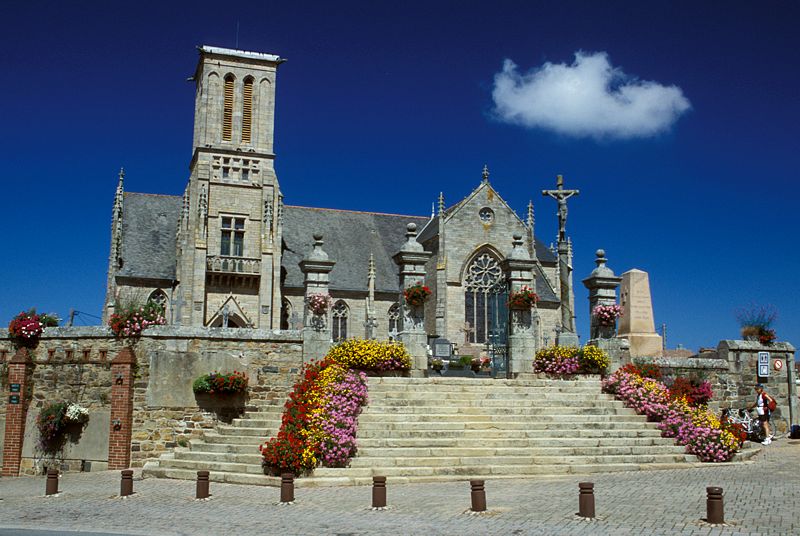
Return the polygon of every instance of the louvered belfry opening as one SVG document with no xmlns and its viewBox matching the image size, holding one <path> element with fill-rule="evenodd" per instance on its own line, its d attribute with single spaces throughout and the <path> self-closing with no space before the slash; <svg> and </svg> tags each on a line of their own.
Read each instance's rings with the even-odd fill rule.
<svg viewBox="0 0 800 536">
<path fill-rule="evenodd" d="M 252 119 L 252 107 L 253 85 L 253 77 L 249 77 L 244 80 L 243 93 L 242 133 L 242 143 L 251 143 Z"/>
<path fill-rule="evenodd" d="M 233 112 L 234 102 L 234 76 L 229 74 L 225 77 L 224 86 L 224 99 L 223 114 L 222 137 L 223 141 L 232 141 L 232 135 Z"/>
</svg>

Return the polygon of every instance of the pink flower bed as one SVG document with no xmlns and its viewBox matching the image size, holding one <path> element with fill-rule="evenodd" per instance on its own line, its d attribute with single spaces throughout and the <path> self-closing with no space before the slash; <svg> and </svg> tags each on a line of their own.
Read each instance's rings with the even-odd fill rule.
<svg viewBox="0 0 800 536">
<path fill-rule="evenodd" d="M 684 397 L 671 399 L 669 389 L 660 381 L 620 369 L 603 380 L 603 390 L 613 394 L 638 413 L 646 415 L 651 421 L 657 421 L 663 437 L 674 437 L 677 443 L 686 447 L 686 451 L 704 462 L 728 462 L 741 447 L 741 441 L 722 423 L 716 415 L 705 407 L 692 408 Z"/>
</svg>

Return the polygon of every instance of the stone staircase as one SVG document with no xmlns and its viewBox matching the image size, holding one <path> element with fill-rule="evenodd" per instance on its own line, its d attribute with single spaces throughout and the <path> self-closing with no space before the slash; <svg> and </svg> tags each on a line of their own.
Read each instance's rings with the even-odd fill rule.
<svg viewBox="0 0 800 536">
<path fill-rule="evenodd" d="M 351 485 L 370 484 L 375 475 L 390 477 L 392 483 L 503 478 L 686 467 L 696 460 L 670 439 L 661 438 L 656 426 L 601 391 L 598 377 L 584 377 L 574 380 L 547 380 L 529 376 L 515 380 L 451 378 L 370 378 L 369 392 L 370 402 L 359 418 L 358 454 L 347 469 L 316 468 L 312 476 L 296 480 L 296 486 Z M 282 406 L 263 403 L 228 426 L 220 425 L 215 432 L 206 432 L 202 440 L 192 440 L 189 448 L 180 448 L 145 466 L 145 476 L 194 479 L 198 470 L 209 469 L 213 481 L 279 486 L 279 478 L 264 476 L 257 446 L 276 433 L 280 423 Z"/>
</svg>

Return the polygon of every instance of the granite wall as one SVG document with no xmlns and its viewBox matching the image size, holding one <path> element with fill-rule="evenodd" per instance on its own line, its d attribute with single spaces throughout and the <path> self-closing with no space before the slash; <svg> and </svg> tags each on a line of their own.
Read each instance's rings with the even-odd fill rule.
<svg viewBox="0 0 800 536">
<path fill-rule="evenodd" d="M 166 326 L 150 328 L 133 346 L 138 363 L 135 383 L 132 440 L 132 466 L 138 466 L 177 445 L 181 438 L 197 437 L 202 431 L 234 416 L 230 408 L 211 407 L 193 394 L 192 383 L 198 376 L 212 371 L 227 372 L 238 370 L 248 373 L 250 387 L 245 404 L 260 400 L 282 404 L 302 364 L 301 332 L 234 329 L 212 329 Z M 31 352 L 33 360 L 31 379 L 33 387 L 28 414 L 23 452 L 22 471 L 38 473 L 43 465 L 36 452 L 36 418 L 41 408 L 53 402 L 67 400 L 81 404 L 89 409 L 90 419 L 79 438 L 64 449 L 62 464 L 70 470 L 106 469 L 110 420 L 111 361 L 125 343 L 115 340 L 106 327 L 47 328 L 36 349 Z M 3 390 L 7 391 L 7 363 L 15 353 L 5 330 L 0 330 L 0 353 Z M 4 421 L 8 397 L 4 396 L 0 403 L 0 422 Z"/>
</svg>

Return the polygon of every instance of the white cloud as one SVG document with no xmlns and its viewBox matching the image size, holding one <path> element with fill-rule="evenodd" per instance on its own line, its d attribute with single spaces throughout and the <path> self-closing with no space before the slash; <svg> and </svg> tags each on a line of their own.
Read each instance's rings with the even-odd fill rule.
<svg viewBox="0 0 800 536">
<path fill-rule="evenodd" d="M 506 59 L 502 71 L 495 75 L 493 93 L 496 114 L 501 120 L 531 128 L 542 128 L 573 137 L 616 138 L 622 139 L 653 136 L 668 129 L 691 105 L 679 87 L 662 85 L 652 81 L 641 81 L 625 74 L 620 69 L 612 67 L 605 52 L 591 53 L 577 52 L 572 65 L 547 63 L 522 75 L 513 61 Z"/>
</svg>

